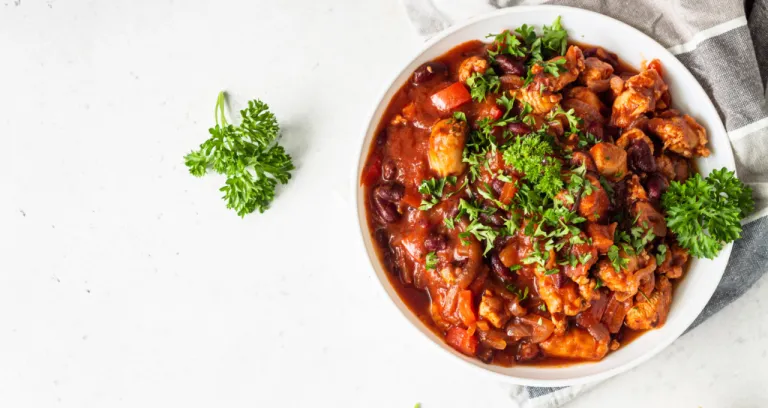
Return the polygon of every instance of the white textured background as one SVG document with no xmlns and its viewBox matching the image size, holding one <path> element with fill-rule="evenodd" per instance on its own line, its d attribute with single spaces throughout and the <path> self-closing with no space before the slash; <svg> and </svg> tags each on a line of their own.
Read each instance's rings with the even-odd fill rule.
<svg viewBox="0 0 768 408">
<path fill-rule="evenodd" d="M 0 407 L 308 407 L 312 406 L 379 407 L 498 407 L 514 406 L 501 385 L 474 375 L 447 359 L 405 325 L 377 289 L 356 242 L 349 189 L 363 124 L 375 99 L 394 73 L 422 46 L 397 1 L 336 1 L 0 0 L 0 139 L 4 162 L 0 181 Z M 572 407 L 596 407 L 618 402 L 624 407 L 763 407 L 768 405 L 768 286 L 764 277 L 749 293 L 651 361 L 582 397 Z M 254 96 L 267 100 L 285 128 L 284 143 L 300 167 L 268 213 L 240 219 L 219 200 L 220 177 L 196 179 L 187 174 L 181 157 L 206 138 L 218 90 L 230 91 L 235 109 Z"/>
</svg>

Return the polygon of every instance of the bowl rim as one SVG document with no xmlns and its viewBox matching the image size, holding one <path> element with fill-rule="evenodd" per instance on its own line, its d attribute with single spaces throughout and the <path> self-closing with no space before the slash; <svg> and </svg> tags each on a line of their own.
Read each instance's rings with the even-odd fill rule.
<svg viewBox="0 0 768 408">
<path fill-rule="evenodd" d="M 383 282 L 376 272 L 376 263 L 380 261 L 377 256 L 372 257 L 364 244 L 371 239 L 366 216 L 360 212 L 360 179 L 371 145 L 366 143 L 366 136 L 370 130 L 378 127 L 381 118 L 377 116 L 377 110 L 382 103 L 390 103 L 384 100 L 391 88 L 395 86 L 399 77 L 403 75 L 411 64 L 439 42 L 470 25 L 501 16 L 538 11 L 573 13 L 580 13 L 589 18 L 603 18 L 611 20 L 634 34 L 659 45 L 662 54 L 681 68 L 685 83 L 695 84 L 706 96 L 704 103 L 714 107 L 714 103 L 698 81 L 684 65 L 665 47 L 648 35 L 626 23 L 609 16 L 593 11 L 576 7 L 556 5 L 524 5 L 503 8 L 468 18 L 449 27 L 426 40 L 418 49 L 405 60 L 402 66 L 385 84 L 375 100 L 361 133 L 360 145 L 358 149 L 357 163 L 354 167 L 351 192 L 355 206 L 355 215 L 359 237 L 358 246 L 364 251 L 379 291 L 388 299 L 389 307 L 394 308 L 411 329 L 434 348 L 449 356 L 452 361 L 460 362 L 457 366 L 471 369 L 475 372 L 501 382 L 538 387 L 556 387 L 578 385 L 605 380 L 613 376 L 627 371 L 641 364 L 655 356 L 684 334 L 710 300 L 721 280 L 731 254 L 733 243 L 727 244 L 721 251 L 718 257 L 724 256 L 724 264 L 721 270 L 717 270 L 717 282 L 706 295 L 706 299 L 698 313 L 690 317 L 673 332 L 637 357 L 617 366 L 597 373 L 584 375 L 566 379 L 544 379 L 523 377 L 497 372 L 472 363 L 441 346 L 415 325 L 410 319 L 414 313 L 410 310 L 404 310 L 398 306 L 387 289 L 386 285 L 392 286 L 391 281 Z M 728 167 L 736 173 L 735 162 L 731 145 L 727 143 L 728 148 L 717 153 L 722 156 Z M 709 127 L 717 126 L 723 135 L 728 135 L 719 115 L 706 121 Z"/>
</svg>

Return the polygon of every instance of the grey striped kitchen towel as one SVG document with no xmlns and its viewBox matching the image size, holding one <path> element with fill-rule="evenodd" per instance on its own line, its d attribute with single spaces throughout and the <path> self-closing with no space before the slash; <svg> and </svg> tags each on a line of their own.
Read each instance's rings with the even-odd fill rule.
<svg viewBox="0 0 768 408">
<path fill-rule="evenodd" d="M 670 50 L 691 71 L 707 92 L 717 108 L 730 137 L 740 178 L 755 190 L 756 211 L 746 220 L 743 238 L 735 243 L 724 277 L 709 303 L 694 323 L 692 328 L 741 296 L 768 270 L 768 208 L 768 107 L 766 103 L 768 72 L 768 0 L 561 0 L 547 1 L 495 0 L 402 0 L 409 17 L 421 36 L 427 37 L 468 18 L 500 8 L 521 5 L 554 4 L 585 8 L 616 18 L 648 34 Z M 559 388 L 513 387 L 510 394 L 519 407 L 560 407 L 596 384 L 587 385 Z"/>
</svg>

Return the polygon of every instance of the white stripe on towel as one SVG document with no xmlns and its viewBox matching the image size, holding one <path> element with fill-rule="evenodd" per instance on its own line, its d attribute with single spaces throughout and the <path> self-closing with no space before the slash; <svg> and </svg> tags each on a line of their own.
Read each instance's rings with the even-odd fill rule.
<svg viewBox="0 0 768 408">
<path fill-rule="evenodd" d="M 722 23 L 701 31 L 696 34 L 688 41 L 682 44 L 676 45 L 668 48 L 668 51 L 675 55 L 692 51 L 702 42 L 708 39 L 719 35 L 740 27 L 747 25 L 747 18 L 744 16 Z"/>
</svg>

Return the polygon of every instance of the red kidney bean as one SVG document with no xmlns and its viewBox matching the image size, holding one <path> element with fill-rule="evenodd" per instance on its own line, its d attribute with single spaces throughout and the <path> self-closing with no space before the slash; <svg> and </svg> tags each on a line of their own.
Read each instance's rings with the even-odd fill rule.
<svg viewBox="0 0 768 408">
<path fill-rule="evenodd" d="M 522 76 L 526 74 L 525 66 L 522 59 L 513 57 L 508 55 L 497 55 L 495 58 L 495 64 L 503 74 L 508 74 Z"/>
<path fill-rule="evenodd" d="M 516 360 L 519 362 L 523 362 L 532 360 L 538 357 L 540 353 L 540 349 L 538 345 L 534 343 L 522 342 L 519 346 L 516 356 Z"/>
<path fill-rule="evenodd" d="M 447 67 L 444 63 L 431 61 L 426 63 L 422 65 L 414 71 L 413 78 L 412 80 L 415 85 L 419 85 L 429 81 L 437 76 L 444 76 L 447 72 Z"/>
<path fill-rule="evenodd" d="M 500 195 L 502 191 L 504 186 L 504 182 L 498 179 L 494 179 L 491 183 L 491 186 L 496 195 L 498 196 Z"/>
<path fill-rule="evenodd" d="M 510 123 L 507 128 L 510 132 L 514 134 L 519 136 L 521 135 L 525 135 L 531 133 L 531 128 L 527 125 L 524 123 L 520 122 L 516 122 L 514 123 Z"/>
<path fill-rule="evenodd" d="M 641 141 L 637 141 L 632 144 L 628 150 L 628 164 L 631 170 L 635 172 L 641 172 L 650 173 L 656 171 L 656 162 L 647 143 Z"/>
<path fill-rule="evenodd" d="M 382 164 L 382 176 L 384 180 L 389 181 L 393 181 L 397 174 L 397 169 L 394 163 L 391 159 L 386 159 Z"/>
<path fill-rule="evenodd" d="M 380 247 L 384 248 L 388 248 L 389 246 L 389 242 L 390 238 L 389 234 L 386 229 L 382 228 L 380 228 L 375 231 L 374 236 L 375 241 L 379 244 Z"/>
<path fill-rule="evenodd" d="M 626 182 L 623 180 L 613 185 L 613 190 L 614 192 L 612 202 L 612 211 L 620 211 L 625 208 L 627 199 L 627 191 Z"/>
<path fill-rule="evenodd" d="M 610 141 L 618 139 L 621 133 L 621 129 L 611 125 L 607 125 L 604 127 L 603 138 L 598 141 L 603 141 L 608 140 Z"/>
<path fill-rule="evenodd" d="M 383 200 L 395 203 L 399 202 L 403 198 L 404 194 L 404 188 L 401 184 L 395 183 L 387 183 L 377 186 L 374 190 L 374 196 Z"/>
<path fill-rule="evenodd" d="M 479 345 L 481 346 L 479 347 L 476 355 L 478 359 L 487 364 L 489 364 L 493 361 L 494 351 L 492 348 L 487 347 L 483 345 Z"/>
<path fill-rule="evenodd" d="M 425 239 L 424 243 L 425 249 L 430 252 L 441 251 L 439 250 L 444 250 L 448 247 L 447 240 L 446 236 L 442 234 L 431 234 Z"/>
<path fill-rule="evenodd" d="M 604 140 L 604 131 L 603 127 L 600 123 L 596 122 L 591 122 L 587 127 L 586 131 L 594 135 L 596 140 L 600 141 Z"/>
<path fill-rule="evenodd" d="M 383 129 L 378 135 L 376 139 L 376 142 L 377 146 L 382 146 L 386 145 L 388 138 L 388 133 L 386 129 Z"/>
<path fill-rule="evenodd" d="M 497 213 L 490 214 L 482 213 L 481 212 L 480 217 L 480 218 L 485 224 L 489 224 L 498 227 L 504 225 L 504 219 Z"/>
<path fill-rule="evenodd" d="M 396 205 L 390 201 L 388 201 L 377 196 L 374 196 L 372 201 L 373 203 L 373 207 L 376 212 L 382 220 L 388 223 L 392 223 L 398 221 L 401 216 L 397 209 Z"/>
<path fill-rule="evenodd" d="M 646 186 L 647 192 L 649 199 L 655 202 L 658 202 L 663 194 L 667 189 L 669 187 L 669 183 L 666 178 L 662 175 L 657 173 L 652 173 L 646 180 Z"/>
<path fill-rule="evenodd" d="M 500 259 L 499 255 L 495 251 L 491 253 L 489 258 L 491 267 L 491 270 L 495 276 L 503 282 L 507 283 L 512 281 L 513 277 L 512 273 L 509 268 L 504 265 Z"/>
</svg>

